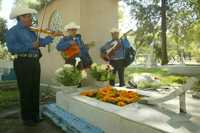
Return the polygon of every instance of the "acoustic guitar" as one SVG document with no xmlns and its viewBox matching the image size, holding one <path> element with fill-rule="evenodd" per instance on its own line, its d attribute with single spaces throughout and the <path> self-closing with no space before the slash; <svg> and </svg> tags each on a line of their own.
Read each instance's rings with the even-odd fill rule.
<svg viewBox="0 0 200 133">
<path fill-rule="evenodd" d="M 65 60 L 70 60 L 79 55 L 80 53 L 80 49 L 77 43 L 75 42 L 72 44 L 71 44 L 69 48 L 65 49 L 65 51 L 63 52 L 61 52 L 61 54 Z M 85 44 L 85 47 L 88 48 L 95 46 L 95 42 L 93 40 L 91 43 Z"/>
</svg>

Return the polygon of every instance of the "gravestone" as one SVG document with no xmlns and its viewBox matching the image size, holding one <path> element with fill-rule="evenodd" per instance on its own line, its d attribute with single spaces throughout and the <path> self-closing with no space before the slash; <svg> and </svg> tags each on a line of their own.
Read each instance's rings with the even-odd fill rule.
<svg viewBox="0 0 200 133">
<path fill-rule="evenodd" d="M 173 99 L 179 96 L 180 112 L 182 113 L 186 113 L 186 105 L 185 101 L 186 103 L 185 95 L 186 91 L 191 89 L 195 84 L 195 82 L 196 84 L 198 80 L 196 78 L 192 77 L 193 78 L 188 79 L 185 85 L 184 85 L 180 88 L 174 91 L 169 94 L 168 94 L 165 96 L 157 98 L 145 98 L 140 101 L 140 103 L 148 104 L 150 105 L 154 105 L 162 103 Z"/>
</svg>

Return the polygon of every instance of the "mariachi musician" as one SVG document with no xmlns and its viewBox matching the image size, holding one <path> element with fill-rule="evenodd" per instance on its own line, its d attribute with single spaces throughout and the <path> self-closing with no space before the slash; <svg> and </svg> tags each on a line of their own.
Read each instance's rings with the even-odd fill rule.
<svg viewBox="0 0 200 133">
<path fill-rule="evenodd" d="M 117 72 L 118 74 L 120 84 L 119 85 L 120 87 L 125 86 L 124 75 L 124 71 L 126 66 L 124 65 L 125 63 L 125 57 L 126 59 L 125 53 L 125 49 L 131 47 L 129 42 L 125 35 L 124 36 L 120 38 L 119 36 L 120 32 L 120 30 L 116 28 L 112 28 L 110 32 L 112 37 L 112 39 L 105 44 L 101 49 L 101 56 L 104 60 L 109 62 L 113 67 L 113 73 L 115 76 Z M 113 80 L 110 80 L 110 85 L 114 86 L 115 84 L 115 79 L 111 79 Z"/>
<path fill-rule="evenodd" d="M 41 38 L 31 29 L 32 23 L 32 14 L 36 13 L 36 11 L 25 6 L 21 5 L 22 6 L 17 6 L 12 9 L 10 16 L 11 19 L 15 19 L 17 20 L 17 24 L 10 29 L 6 34 L 6 42 L 9 52 L 10 52 L 18 57 L 14 59 L 14 69 L 16 74 L 18 86 L 20 94 L 21 116 L 22 120 L 25 125 L 30 126 L 37 124 L 40 120 L 39 106 L 40 80 L 40 72 L 41 74 L 40 64 L 39 60 L 41 56 L 40 47 L 44 47 L 48 45 L 52 42 L 53 38 L 50 36 L 44 37 L 46 38 Z"/>
<path fill-rule="evenodd" d="M 76 67 L 81 70 L 88 68 L 89 68 L 92 63 L 92 60 L 89 54 L 88 49 L 84 43 L 82 39 L 80 34 L 77 34 L 78 29 L 80 29 L 80 26 L 73 22 L 72 22 L 65 26 L 64 31 L 65 29 L 64 36 L 60 41 L 56 47 L 58 51 L 61 51 L 65 59 L 65 63 L 68 64 L 70 64 Z"/>
</svg>

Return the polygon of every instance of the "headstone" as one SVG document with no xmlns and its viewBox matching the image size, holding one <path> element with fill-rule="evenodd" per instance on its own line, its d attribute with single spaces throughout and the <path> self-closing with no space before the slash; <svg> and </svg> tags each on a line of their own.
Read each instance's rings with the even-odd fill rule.
<svg viewBox="0 0 200 133">
<path fill-rule="evenodd" d="M 192 96 L 193 98 L 200 99 L 200 92 L 195 92 Z"/>
<path fill-rule="evenodd" d="M 154 105 L 165 102 L 166 101 L 172 100 L 173 99 L 177 97 L 178 96 L 179 96 L 180 110 L 181 113 L 186 113 L 185 95 L 186 91 L 191 89 L 198 80 L 196 78 L 192 77 L 193 78 L 188 79 L 185 85 L 184 85 L 179 89 L 178 89 L 163 97 L 157 98 L 145 98 L 140 101 L 140 103 L 148 104 L 150 105 Z"/>
</svg>

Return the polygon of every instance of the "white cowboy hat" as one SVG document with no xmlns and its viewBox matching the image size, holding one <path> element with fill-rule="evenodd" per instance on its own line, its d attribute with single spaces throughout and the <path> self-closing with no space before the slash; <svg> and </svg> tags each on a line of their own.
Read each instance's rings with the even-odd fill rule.
<svg viewBox="0 0 200 133">
<path fill-rule="evenodd" d="M 38 12 L 36 10 L 29 8 L 25 6 L 18 6 L 20 5 L 13 7 L 10 14 L 10 19 L 14 19 L 18 16 L 26 14 L 35 14 Z"/>
<path fill-rule="evenodd" d="M 65 31 L 69 29 L 80 29 L 80 26 L 78 25 L 74 22 L 71 22 L 65 26 L 64 29 Z"/>
<path fill-rule="evenodd" d="M 118 32 L 119 34 L 120 30 L 121 29 L 116 28 L 112 28 L 110 31 L 110 33 Z"/>
</svg>

